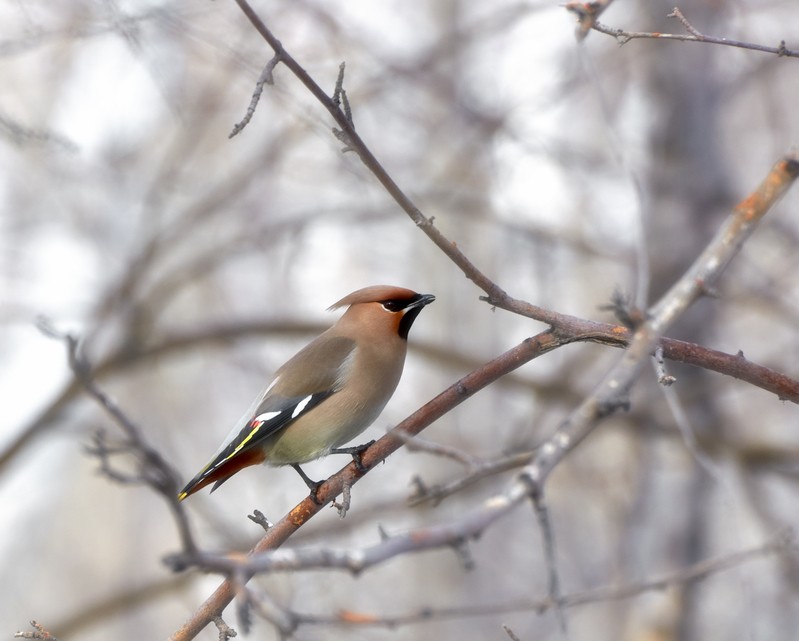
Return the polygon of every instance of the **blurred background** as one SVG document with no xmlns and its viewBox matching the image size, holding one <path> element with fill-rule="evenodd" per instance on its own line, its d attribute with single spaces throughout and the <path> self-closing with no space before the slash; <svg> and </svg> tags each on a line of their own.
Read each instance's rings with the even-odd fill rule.
<svg viewBox="0 0 799 641">
<path fill-rule="evenodd" d="M 187 480 L 202 467 L 277 366 L 338 317 L 324 309 L 349 291 L 375 283 L 397 284 L 438 296 L 414 325 L 406 372 L 394 399 L 364 438 L 376 438 L 448 385 L 544 326 L 479 302 L 480 293 L 423 235 L 331 133 L 332 120 L 288 71 L 279 65 L 247 129 L 231 140 L 227 135 L 247 110 L 256 81 L 271 52 L 233 2 L 17 1 L 0 4 L 0 483 L 1 634 L 9 636 L 35 618 L 60 639 L 159 639 L 175 631 L 221 581 L 192 572 L 174 576 L 160 561 L 180 544 L 163 500 L 146 488 L 110 482 L 85 450 L 98 427 L 117 440 L 119 431 L 74 384 L 62 345 L 36 330 L 37 317 L 78 335 L 100 383 Z M 573 18 L 557 1 L 259 1 L 253 6 L 297 60 L 331 95 L 342 60 L 356 129 L 389 172 L 444 233 L 509 294 L 560 312 L 611 322 L 604 306 L 615 290 L 654 301 L 689 264 L 736 202 L 750 192 L 798 137 L 799 61 L 740 49 L 653 40 L 619 43 L 596 32 L 577 45 Z M 758 545 L 798 522 L 799 412 L 796 406 L 737 380 L 690 368 L 669 366 L 685 419 L 680 426 L 649 368 L 633 392 L 631 410 L 607 420 L 556 469 L 547 487 L 564 593 L 654 579 L 701 561 Z M 524 605 L 548 594 L 540 534 L 531 510 L 522 508 L 470 545 L 473 570 L 448 549 L 396 559 L 357 578 L 331 571 L 264 576 L 252 585 L 285 607 L 322 616 L 348 610 L 384 617 L 433 611 L 429 620 L 397 627 L 305 626 L 300 639 L 506 638 L 503 622 L 522 639 L 560 638 L 554 617 Z M 695 582 L 622 600 L 600 601 L 568 610 L 573 640 L 788 639 L 799 626 L 799 568 L 795 555 L 766 556 Z M 724 350 L 799 378 L 799 193 L 794 189 L 768 217 L 720 282 L 718 297 L 697 303 L 669 335 Z M 485 390 L 428 428 L 423 437 L 486 459 L 537 447 L 595 385 L 620 352 L 604 346 L 579 343 L 549 354 Z M 483 479 L 436 505 L 408 506 L 415 475 L 432 485 L 457 479 L 467 471 L 451 460 L 402 450 L 356 486 L 346 520 L 326 509 L 287 544 L 351 548 L 376 543 L 380 536 L 453 519 L 506 486 L 513 471 Z M 245 516 L 258 508 L 275 521 L 307 494 L 292 469 L 249 468 L 215 492 L 198 494 L 185 503 L 200 544 L 212 550 L 248 550 L 262 532 Z M 696 29 L 709 34 L 775 46 L 799 47 L 796 3 L 788 0 L 687 0 L 679 6 Z M 600 21 L 636 31 L 685 32 L 669 14 L 674 0 L 615 0 Z M 336 456 L 306 467 L 314 479 L 335 472 L 346 462 Z M 488 609 L 482 616 L 435 616 L 444 608 Z M 254 639 L 279 638 L 269 623 L 256 619 Z M 218 638 L 211 627 L 198 638 Z"/>
</svg>

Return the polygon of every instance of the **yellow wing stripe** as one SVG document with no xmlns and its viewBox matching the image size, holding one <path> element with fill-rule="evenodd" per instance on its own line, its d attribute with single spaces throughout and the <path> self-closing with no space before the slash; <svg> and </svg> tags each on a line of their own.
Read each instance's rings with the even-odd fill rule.
<svg viewBox="0 0 799 641">
<path fill-rule="evenodd" d="M 250 432 L 236 447 L 229 455 L 214 465 L 210 464 L 202 470 L 199 476 L 201 478 L 212 469 L 216 469 L 221 465 L 236 455 L 252 438 L 259 430 L 265 421 L 257 421 Z M 183 491 L 178 496 L 178 501 L 182 501 L 188 496 L 188 492 Z"/>
<path fill-rule="evenodd" d="M 251 440 L 253 436 L 257 433 L 264 422 L 263 421 L 259 421 L 246 437 L 241 441 L 231 453 L 220 462 L 220 464 L 232 458 Z"/>
</svg>

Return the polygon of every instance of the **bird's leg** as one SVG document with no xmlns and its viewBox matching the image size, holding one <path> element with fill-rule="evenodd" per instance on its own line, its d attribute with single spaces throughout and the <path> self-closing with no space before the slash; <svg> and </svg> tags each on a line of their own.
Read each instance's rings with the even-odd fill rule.
<svg viewBox="0 0 799 641">
<path fill-rule="evenodd" d="M 314 481 L 310 479 L 300 467 L 298 464 L 290 464 L 300 476 L 310 490 L 310 497 L 316 504 L 321 505 L 321 502 L 318 497 L 318 490 L 325 481 Z"/>
<path fill-rule="evenodd" d="M 375 443 L 375 439 L 364 444 L 357 446 L 341 448 L 333 448 L 330 453 L 341 454 L 350 454 L 352 457 L 358 471 L 362 474 L 366 472 L 367 470 L 362 462 L 362 455 L 371 445 Z"/>
</svg>

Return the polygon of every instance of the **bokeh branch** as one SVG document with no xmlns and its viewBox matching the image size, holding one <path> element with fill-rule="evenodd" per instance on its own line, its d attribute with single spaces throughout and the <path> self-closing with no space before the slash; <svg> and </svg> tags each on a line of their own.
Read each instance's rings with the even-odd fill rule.
<svg viewBox="0 0 799 641">
<path fill-rule="evenodd" d="M 148 486 L 165 499 L 175 519 L 183 549 L 189 551 L 197 551 L 187 517 L 177 498 L 180 476 L 157 449 L 149 444 L 142 431 L 127 415 L 94 381 L 90 363 L 81 352 L 78 339 L 69 333 L 59 332 L 47 319 L 40 319 L 39 326 L 42 332 L 51 337 L 62 341 L 67 348 L 69 365 L 76 378 L 89 396 L 95 400 L 111 417 L 124 434 L 127 440 L 119 451 L 110 451 L 102 436 L 97 436 L 90 452 L 98 456 L 102 468 L 109 477 L 118 481 L 139 482 Z M 132 454 L 139 462 L 137 476 L 122 475 L 111 467 L 110 455 L 120 452 Z"/>
<path fill-rule="evenodd" d="M 523 473 L 542 487 L 549 474 L 565 455 L 590 433 L 598 421 L 629 405 L 628 394 L 646 361 L 654 351 L 663 334 L 694 301 L 712 287 L 761 219 L 791 186 L 799 175 L 799 160 L 790 154 L 776 163 L 758 188 L 738 204 L 714 237 L 694 263 L 660 300 L 647 312 L 646 319 L 634 332 L 628 348 L 596 388 L 537 451 L 532 463 Z"/>
<path fill-rule="evenodd" d="M 651 578 L 622 585 L 607 585 L 564 594 L 560 599 L 561 607 L 570 609 L 585 605 L 636 598 L 648 592 L 658 592 L 701 580 L 770 557 L 788 558 L 797 552 L 796 544 L 790 533 L 780 533 L 761 545 L 702 560 L 692 565 Z M 367 627 L 381 627 L 392 628 L 421 623 L 426 621 L 480 617 L 517 612 L 529 612 L 544 613 L 556 606 L 551 597 L 526 599 L 499 603 L 476 603 L 465 606 L 445 608 L 426 608 L 421 611 L 402 614 L 378 614 L 354 611 L 339 612 L 333 615 L 312 614 L 304 612 L 283 611 L 284 618 L 293 622 L 294 630 L 299 625 L 345 625 L 352 628 Z"/>
</svg>

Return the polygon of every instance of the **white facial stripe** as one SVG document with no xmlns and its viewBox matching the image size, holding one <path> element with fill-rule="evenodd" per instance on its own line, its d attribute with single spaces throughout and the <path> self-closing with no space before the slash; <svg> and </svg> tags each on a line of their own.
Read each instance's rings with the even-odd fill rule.
<svg viewBox="0 0 799 641">
<path fill-rule="evenodd" d="M 295 407 L 292 413 L 291 418 L 293 419 L 303 412 L 305 408 L 312 399 L 312 395 L 309 395 L 301 400 Z"/>
</svg>

